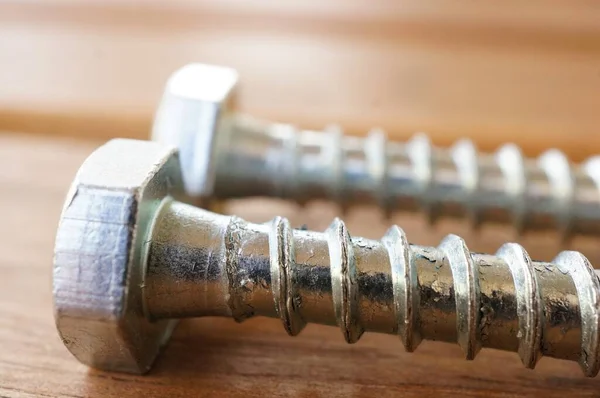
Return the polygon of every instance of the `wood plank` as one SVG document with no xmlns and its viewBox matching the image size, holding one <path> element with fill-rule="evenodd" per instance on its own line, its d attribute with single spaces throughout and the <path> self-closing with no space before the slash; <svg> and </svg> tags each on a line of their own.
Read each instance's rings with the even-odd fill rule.
<svg viewBox="0 0 600 398">
<path fill-rule="evenodd" d="M 543 358 L 535 371 L 525 370 L 515 353 L 483 350 L 473 362 L 464 361 L 458 346 L 425 341 L 414 354 L 405 353 L 397 337 L 369 333 L 355 345 L 346 345 L 338 328 L 311 325 L 297 338 L 289 338 L 278 320 L 258 318 L 239 324 L 227 319 L 208 318 L 183 321 L 154 369 L 148 376 L 133 376 L 88 370 L 67 352 L 55 330 L 52 312 L 51 271 L 54 234 L 66 190 L 79 165 L 98 143 L 26 137 L 0 134 L 0 206 L 3 210 L 0 251 L 0 396 L 92 397 L 117 396 L 121 397 L 238 396 L 390 396 L 401 395 L 410 397 L 471 396 L 503 397 L 517 395 L 531 395 L 553 397 L 598 396 L 598 380 L 584 378 L 576 364 Z M 290 217 L 293 225 L 305 225 L 322 231 L 339 210 L 328 204 L 316 203 L 300 209 L 291 204 L 274 201 L 247 200 L 228 204 L 227 210 L 253 221 L 265 221 L 277 213 Z M 464 224 L 449 221 L 430 231 L 419 217 L 399 215 L 394 220 L 406 230 L 410 240 L 422 244 L 435 244 L 448 231 L 464 233 L 472 250 L 495 250 L 502 241 L 512 237 L 508 229 L 487 226 L 481 233 L 470 233 Z M 373 209 L 358 209 L 348 214 L 348 227 L 353 234 L 376 238 L 382 235 L 387 223 L 380 220 Z M 524 239 L 533 257 L 550 260 L 560 248 L 556 238 L 549 235 Z M 579 240 L 574 244 L 597 262 L 600 258 L 595 240 Z"/>
<path fill-rule="evenodd" d="M 152 117 L 167 75 L 187 62 L 200 61 L 229 65 L 239 69 L 243 81 L 238 100 L 240 110 L 264 117 L 292 122 L 308 128 L 320 128 L 330 123 L 340 123 L 352 134 L 363 134 L 373 126 L 384 127 L 394 138 L 403 139 L 418 130 L 429 131 L 436 143 L 448 144 L 460 137 L 473 137 L 483 149 L 492 150 L 505 141 L 517 141 L 530 155 L 550 146 L 559 146 L 577 160 L 600 150 L 600 137 L 597 133 L 600 104 L 600 8 L 596 2 L 522 1 L 461 5 L 435 0 L 419 2 L 372 1 L 293 1 L 277 4 L 270 1 L 158 1 L 39 0 L 23 2 L 13 0 L 0 3 L 0 129 L 101 138 L 120 136 L 147 138 Z"/>
</svg>

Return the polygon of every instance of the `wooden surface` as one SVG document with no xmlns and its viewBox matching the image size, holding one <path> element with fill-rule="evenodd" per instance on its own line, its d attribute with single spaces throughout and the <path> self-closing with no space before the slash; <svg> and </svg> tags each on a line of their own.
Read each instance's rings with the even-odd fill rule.
<svg viewBox="0 0 600 398">
<path fill-rule="evenodd" d="M 516 141 L 531 155 L 556 145 L 577 160 L 600 150 L 599 120 L 600 96 L 600 7 L 593 1 L 516 0 L 462 4 L 436 0 L 412 2 L 391 0 L 292 0 L 287 2 L 231 0 L 28 0 L 0 1 L 0 128 L 37 133 L 38 138 L 12 134 L 0 134 L 0 208 L 2 212 L 0 252 L 0 396 L 90 396 L 149 397 L 202 396 L 493 396 L 538 395 L 563 397 L 600 395 L 600 380 L 583 378 L 576 364 L 543 358 L 535 371 L 524 370 L 516 354 L 484 349 L 472 363 L 463 360 L 458 346 L 424 342 L 413 355 L 405 353 L 397 337 L 370 334 L 354 345 L 345 345 L 339 329 L 311 325 L 297 338 L 289 338 L 278 320 L 254 319 L 239 325 L 228 319 L 203 319 L 183 321 L 152 372 L 144 377 L 98 372 L 80 365 L 64 348 L 54 328 L 50 290 L 53 242 L 58 216 L 67 187 L 81 161 L 100 141 L 113 136 L 146 138 L 166 77 L 186 62 L 198 61 L 228 65 L 240 70 L 239 108 L 243 111 L 316 129 L 335 121 L 354 134 L 363 134 L 373 126 L 383 127 L 395 138 L 404 139 L 417 130 L 429 131 L 436 143 L 447 144 L 463 136 L 474 138 L 480 148 L 491 150 L 506 141 Z M 405 215 L 395 218 L 415 244 L 436 244 L 448 231 L 465 235 L 472 251 L 495 251 L 503 241 L 515 239 L 509 228 L 488 227 L 479 234 L 470 233 L 464 224 L 443 221 L 434 231 L 426 228 L 418 217 Z M 228 210 L 253 221 L 264 221 L 277 214 L 290 217 L 293 224 L 323 230 L 339 210 L 322 202 L 300 209 L 285 203 L 252 200 L 229 204 Z M 358 209 L 347 215 L 351 233 L 378 239 L 388 226 L 373 209 Z M 534 258 L 549 260 L 561 249 L 554 236 L 532 237 L 523 240 Z M 580 239 L 572 244 L 600 265 L 600 253 L 594 240 Z M 89 140 L 54 139 L 43 135 L 79 137 Z"/>
<path fill-rule="evenodd" d="M 0 235 L 0 397 L 37 396 L 50 397 L 115 396 L 119 397 L 238 396 L 248 397 L 269 396 L 326 397 L 345 396 L 498 396 L 533 395 L 552 397 L 596 396 L 600 395 L 600 379 L 585 379 L 576 363 L 543 358 L 535 371 L 524 369 L 516 354 L 484 349 L 472 363 L 463 360 L 458 346 L 425 342 L 412 354 L 405 353 L 398 338 L 394 336 L 367 334 L 355 345 L 346 345 L 338 328 L 310 325 L 299 337 L 289 338 L 278 320 L 258 318 L 239 324 L 227 319 L 208 318 L 183 321 L 151 373 L 142 377 L 88 370 L 71 356 L 60 341 L 53 324 L 51 289 L 51 272 L 54 235 L 59 213 L 66 190 L 79 164 L 92 150 L 97 143 L 37 138 L 6 134 L 0 136 L 0 206 L 3 218 Z M 277 213 L 291 217 L 293 225 L 307 224 L 311 228 L 323 230 L 337 212 L 336 208 L 322 203 L 311 205 L 302 210 L 285 203 L 252 200 L 231 204 L 227 209 L 253 221 L 265 221 Z M 394 221 L 404 227 L 412 243 L 435 244 L 448 231 L 464 232 L 468 229 L 462 224 L 445 222 L 433 231 L 424 227 L 418 217 L 399 216 Z M 381 236 L 386 228 L 373 209 L 359 209 L 348 214 L 348 227 L 353 234 L 376 238 Z M 511 235 L 508 229 L 489 227 L 480 234 L 466 234 L 471 250 L 494 250 Z M 525 241 L 534 258 L 551 259 L 560 248 L 552 237 Z M 584 250 L 593 262 L 600 260 L 600 254 L 593 240 L 580 240 L 574 245 Z"/>
<path fill-rule="evenodd" d="M 240 109 L 260 116 L 296 123 L 308 128 L 321 128 L 330 123 L 339 123 L 352 133 L 363 134 L 371 127 L 383 127 L 395 138 L 406 138 L 416 130 L 429 131 L 436 143 L 447 144 L 463 136 L 474 138 L 482 149 L 491 150 L 506 141 L 516 141 L 531 154 L 540 152 L 539 142 L 560 147 L 577 160 L 599 150 L 600 68 L 600 5 L 595 1 L 512 0 L 499 2 L 474 2 L 371 0 L 292 0 L 283 2 L 235 0 L 8 0 L 0 2 L 0 129 L 88 137 L 147 137 L 153 113 L 168 75 L 187 62 L 198 61 L 228 65 L 241 71 Z"/>
</svg>

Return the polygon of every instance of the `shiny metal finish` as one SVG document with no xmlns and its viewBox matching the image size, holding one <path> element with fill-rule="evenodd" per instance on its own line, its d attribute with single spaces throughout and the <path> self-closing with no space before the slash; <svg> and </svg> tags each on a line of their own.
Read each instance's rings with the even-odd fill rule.
<svg viewBox="0 0 600 398">
<path fill-rule="evenodd" d="M 469 218 L 474 225 L 484 222 L 511 222 L 519 231 L 554 228 L 567 238 L 571 233 L 600 234 L 600 158 L 595 158 L 580 166 L 573 166 L 561 151 L 550 150 L 537 159 L 525 159 L 516 145 L 505 145 L 493 154 L 479 154 L 471 142 L 464 140 L 449 148 L 435 148 L 422 133 L 407 142 L 389 142 L 382 131 L 374 130 L 365 138 L 345 136 L 336 127 L 323 131 L 301 131 L 290 125 L 256 120 L 235 114 L 230 106 L 238 75 L 228 68 L 191 64 L 174 73 L 167 84 L 153 130 L 153 139 L 179 147 L 187 192 L 192 195 L 225 198 L 255 196 L 271 196 L 291 199 L 302 203 L 314 199 L 331 199 L 344 207 L 365 203 L 377 203 L 386 214 L 395 210 L 424 211 L 432 222 L 442 215 Z"/>
<path fill-rule="evenodd" d="M 113 140 L 95 151 L 80 168 L 67 195 L 57 231 L 54 253 L 53 287 L 54 311 L 56 326 L 64 344 L 77 359 L 91 367 L 143 374 L 149 369 L 161 347 L 169 338 L 176 321 L 171 319 L 152 323 L 144 314 L 141 286 L 144 282 L 144 242 L 157 207 L 166 196 L 177 195 L 183 189 L 176 150 L 155 143 L 129 140 Z"/>
<path fill-rule="evenodd" d="M 600 160 L 594 159 L 580 166 L 573 166 L 559 150 L 549 150 L 537 159 L 525 159 L 516 145 L 505 145 L 494 154 L 479 154 L 473 143 L 464 139 L 449 149 L 433 147 L 425 135 L 419 133 L 407 142 L 389 142 L 381 130 L 372 131 L 366 138 L 345 136 L 336 128 L 321 132 L 296 130 L 292 126 L 275 124 L 239 117 L 229 130 L 222 132 L 225 144 L 217 156 L 216 177 L 213 195 L 222 198 L 257 196 L 271 196 L 291 199 L 302 203 L 314 199 L 328 199 L 336 201 L 343 207 L 366 203 L 379 205 L 386 214 L 394 210 L 424 211 L 432 223 L 440 216 L 467 217 L 475 225 L 485 222 L 512 222 L 519 231 L 555 228 L 565 236 L 575 233 L 600 234 Z"/>
<path fill-rule="evenodd" d="M 279 217 L 265 224 L 253 224 L 236 217 L 224 216 L 180 202 L 174 197 L 182 186 L 176 153 L 153 143 L 116 140 L 99 149 L 85 161 L 66 201 L 57 236 L 54 265 L 54 294 L 57 326 L 66 346 L 80 361 L 98 368 L 139 373 L 147 371 L 161 344 L 168 338 L 174 319 L 212 315 L 231 317 L 239 321 L 255 316 L 278 317 L 289 335 L 297 335 L 308 322 L 337 326 L 348 343 L 355 343 L 365 331 L 398 335 L 406 350 L 413 351 L 423 339 L 459 343 L 466 359 L 472 359 L 483 346 L 517 352 L 526 367 L 533 368 L 542 355 L 579 362 L 586 376 L 596 376 L 600 367 L 600 279 L 582 254 L 565 250 L 550 263 L 533 261 L 519 244 L 507 243 L 494 254 L 471 253 L 462 238 L 451 234 L 437 247 L 412 246 L 399 226 L 391 227 L 380 241 L 351 236 L 343 221 L 336 219 L 324 233 L 293 228 L 287 220 Z"/>
<path fill-rule="evenodd" d="M 563 251 L 552 263 L 532 261 L 520 244 L 507 243 L 494 255 L 471 253 L 460 236 L 450 235 L 436 248 L 410 245 L 400 227 L 392 227 L 380 242 L 351 236 L 342 221 L 336 219 L 324 233 L 293 229 L 285 219 L 277 218 L 267 224 L 251 224 L 237 218 L 219 215 L 178 202 L 166 199 L 158 212 L 149 238 L 146 277 L 143 289 L 147 314 L 153 320 L 211 315 L 230 316 L 239 321 L 255 316 L 278 317 L 289 335 L 296 335 L 309 322 L 337 325 L 348 343 L 355 343 L 365 331 L 397 334 L 408 351 L 414 350 L 422 339 L 456 342 L 462 347 L 466 359 L 473 359 L 482 347 L 516 351 L 526 367 L 533 368 L 542 355 L 578 361 L 587 377 L 596 375 L 600 367 L 598 349 L 600 282 L 594 270 L 580 253 Z"/>
</svg>

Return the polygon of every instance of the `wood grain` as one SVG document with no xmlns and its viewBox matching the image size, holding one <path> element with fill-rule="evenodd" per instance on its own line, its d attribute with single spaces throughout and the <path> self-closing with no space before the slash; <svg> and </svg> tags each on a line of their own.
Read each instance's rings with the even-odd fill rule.
<svg viewBox="0 0 600 398">
<path fill-rule="evenodd" d="M 118 1 L 82 0 L 11 0 L 0 2 L 0 128 L 40 133 L 103 138 L 121 136 L 146 138 L 165 81 L 170 73 L 187 62 L 198 61 L 228 65 L 239 69 L 242 80 L 238 101 L 241 111 L 317 129 L 338 122 L 353 134 L 363 134 L 374 125 L 385 128 L 395 138 L 404 139 L 417 130 L 430 132 L 435 142 L 446 145 L 460 137 L 473 137 L 482 149 L 491 150 L 506 141 L 516 141 L 531 155 L 549 146 L 558 146 L 578 160 L 599 150 L 600 68 L 600 8 L 595 1 L 567 1 L 518 0 L 462 4 L 437 0 L 418 1 L 294 0 L 285 2 L 229 0 Z"/>
<path fill-rule="evenodd" d="M 355 345 L 346 345 L 338 328 L 311 325 L 297 338 L 289 338 L 278 320 L 258 318 L 239 324 L 227 319 L 209 318 L 183 321 L 151 373 L 142 377 L 87 370 L 67 352 L 55 331 L 52 312 L 51 273 L 54 234 L 66 190 L 80 163 L 93 149 L 97 143 L 27 137 L 5 134 L 0 136 L 0 206 L 3 215 L 0 244 L 0 396 L 15 397 L 149 397 L 217 396 L 222 397 L 303 396 L 405 396 L 409 397 L 472 396 L 502 397 L 520 395 L 531 395 L 553 397 L 598 396 L 599 380 L 584 378 L 576 363 L 543 358 L 535 371 L 524 369 L 516 354 L 484 349 L 472 363 L 463 360 L 458 346 L 425 341 L 414 354 L 405 353 L 397 336 L 368 334 Z M 335 207 L 317 202 L 303 209 L 281 202 L 246 200 L 230 204 L 226 209 L 254 221 L 265 221 L 277 213 L 290 217 L 293 225 L 307 224 L 311 228 L 323 230 L 338 211 Z M 470 233 L 464 224 L 446 221 L 434 230 L 427 229 L 419 217 L 400 215 L 394 220 L 406 230 L 410 240 L 422 244 L 435 244 L 448 231 L 464 233 L 472 250 L 495 250 L 501 242 L 512 237 L 508 228 L 487 227 L 479 234 Z M 348 215 L 348 227 L 353 234 L 376 238 L 381 236 L 386 227 L 374 210 L 366 208 L 353 211 Z M 560 248 L 554 236 L 527 237 L 525 243 L 535 258 L 551 259 Z M 600 259 L 594 240 L 579 240 L 573 243 L 595 261 Z"/>
</svg>

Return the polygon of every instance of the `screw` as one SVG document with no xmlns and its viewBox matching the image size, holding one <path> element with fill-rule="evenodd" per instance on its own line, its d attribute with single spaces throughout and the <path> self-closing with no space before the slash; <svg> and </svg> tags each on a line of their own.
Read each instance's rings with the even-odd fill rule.
<svg viewBox="0 0 600 398">
<path fill-rule="evenodd" d="M 512 222 L 518 231 L 557 228 L 566 239 L 573 233 L 599 234 L 600 230 L 599 186 L 600 182 L 600 158 L 593 158 L 581 166 L 573 167 L 562 151 L 550 150 L 537 159 L 524 158 L 519 148 L 512 144 L 503 145 L 495 154 L 479 154 L 471 141 L 461 140 L 450 149 L 433 147 L 424 134 L 419 134 L 406 143 L 388 141 L 382 131 L 375 129 L 365 138 L 344 136 L 340 129 L 334 127 L 322 132 L 297 130 L 294 126 L 263 121 L 236 114 L 231 109 L 231 94 L 237 82 L 237 75 L 233 69 L 191 64 L 176 72 L 169 80 L 157 115 L 153 133 L 154 139 L 180 147 L 186 189 L 193 195 L 225 198 L 255 196 L 269 196 L 293 199 L 301 203 L 314 199 L 333 199 L 345 208 L 354 204 L 377 203 L 387 215 L 396 209 L 413 211 L 423 209 L 432 223 L 441 215 L 468 217 L 476 227 L 483 222 Z"/>
<path fill-rule="evenodd" d="M 355 343 L 365 331 L 398 334 L 406 350 L 413 351 L 423 339 L 459 343 L 467 359 L 473 359 L 482 347 L 516 351 L 526 367 L 533 368 L 542 355 L 579 362 L 586 376 L 595 376 L 599 369 L 600 279 L 583 254 L 570 251 L 561 252 L 552 263 L 533 261 L 519 244 L 507 243 L 494 254 L 471 253 L 462 238 L 450 234 L 437 248 L 409 244 L 402 229 L 393 226 L 380 241 L 351 237 L 342 220 L 335 220 L 325 233 L 294 229 L 286 219 L 278 217 L 266 224 L 251 224 L 235 217 L 221 215 L 177 201 L 181 185 L 176 152 L 154 143 L 115 139 L 96 151 L 83 163 L 67 198 L 57 233 L 54 266 L 54 293 L 57 327 L 66 345 L 77 358 L 88 365 L 110 370 L 145 372 L 151 365 L 161 344 L 168 338 L 174 319 L 203 316 L 228 316 L 240 321 L 253 316 L 279 317 L 290 336 L 298 334 L 308 322 L 339 326 L 347 343 Z"/>
</svg>

